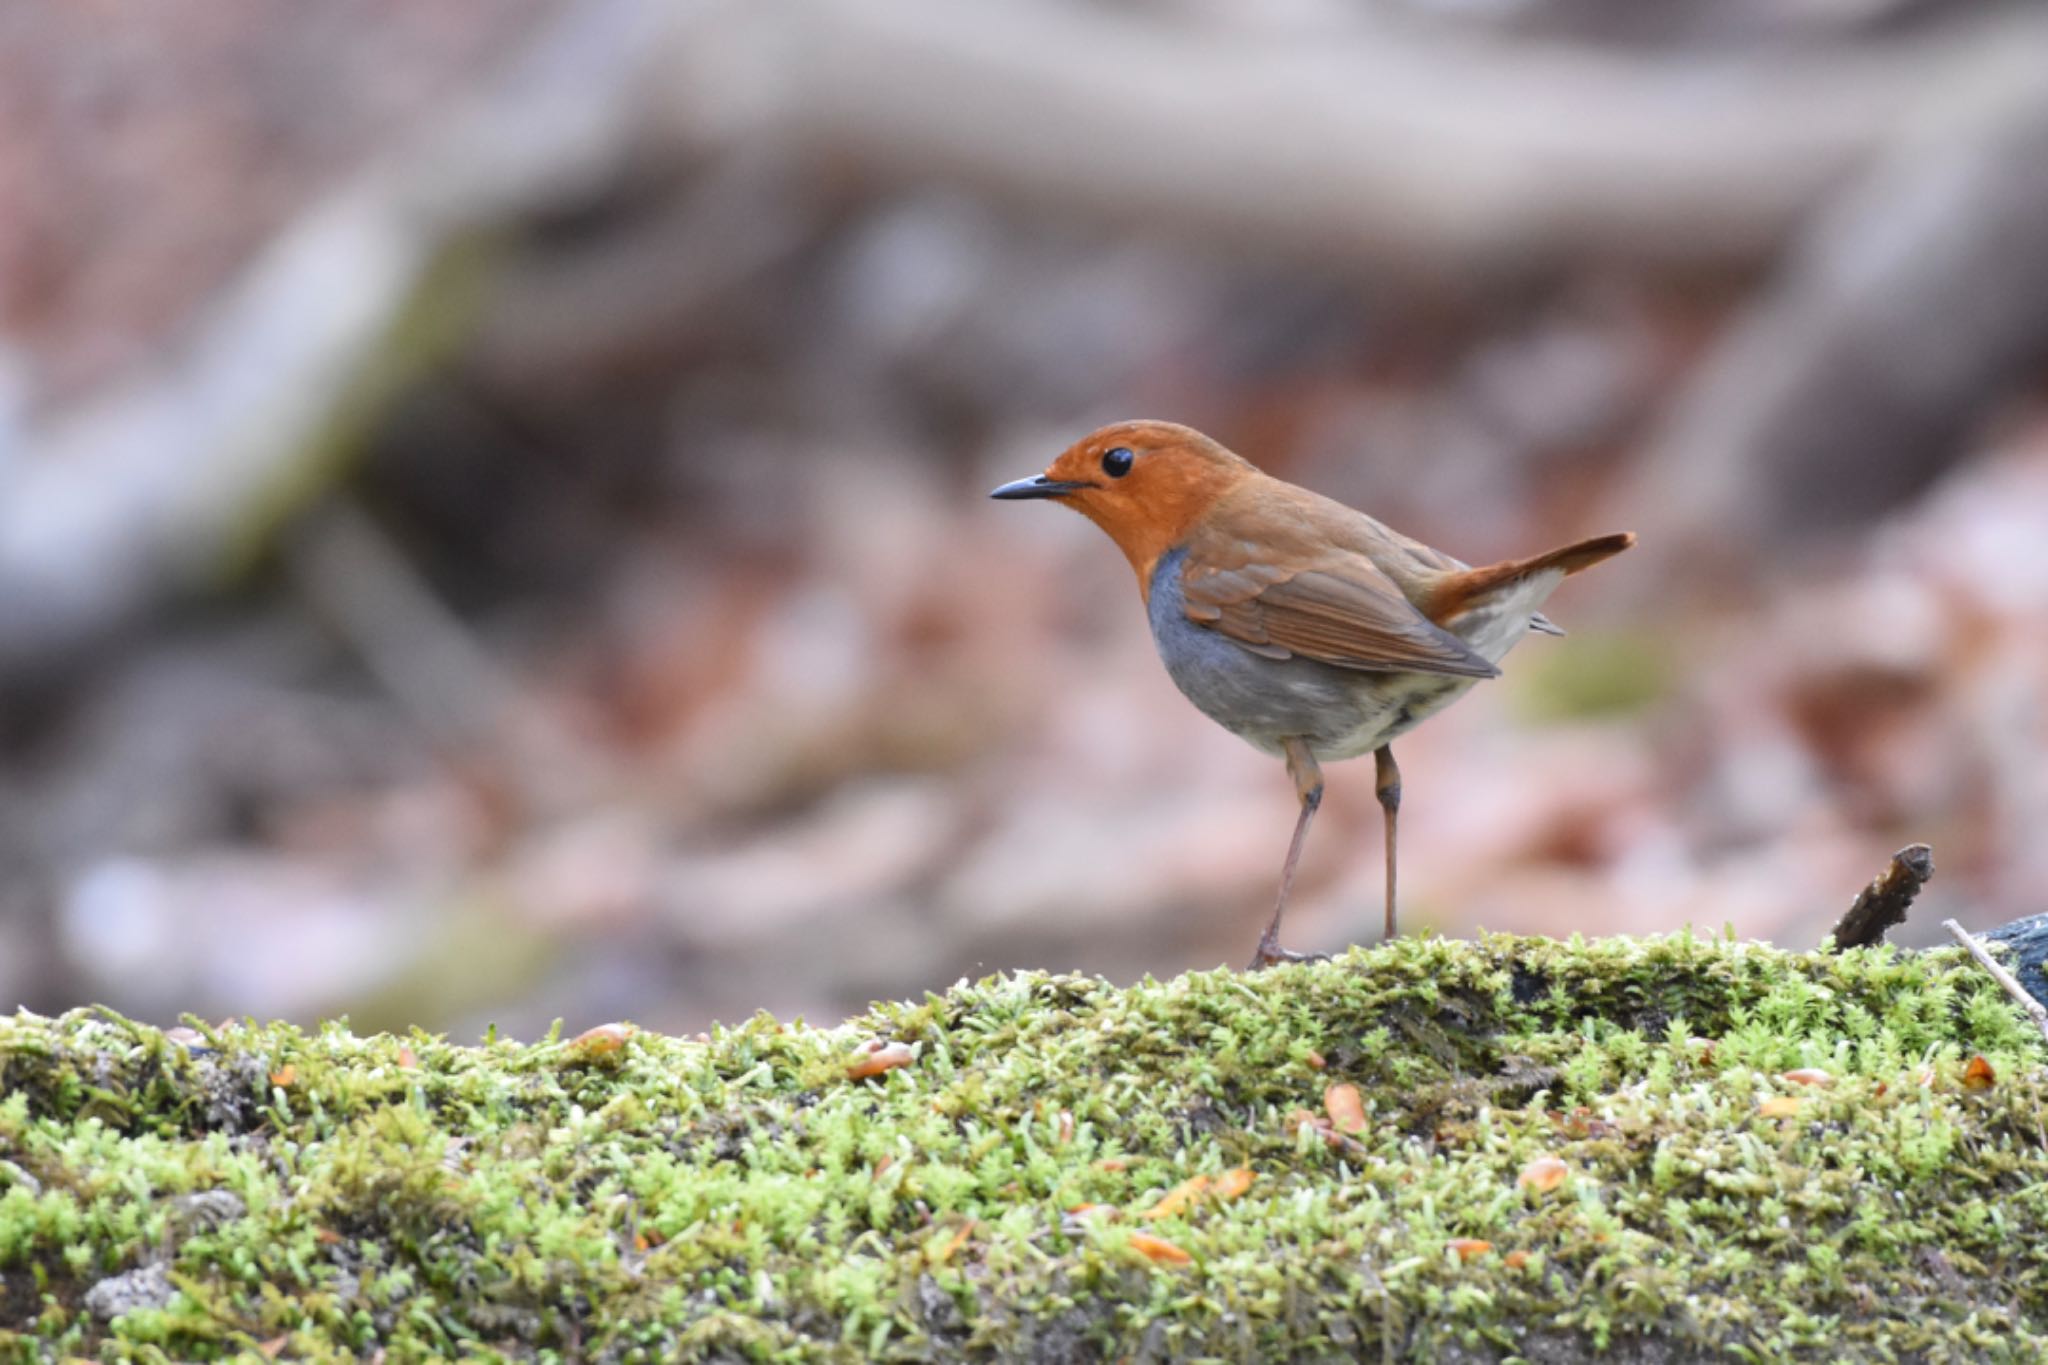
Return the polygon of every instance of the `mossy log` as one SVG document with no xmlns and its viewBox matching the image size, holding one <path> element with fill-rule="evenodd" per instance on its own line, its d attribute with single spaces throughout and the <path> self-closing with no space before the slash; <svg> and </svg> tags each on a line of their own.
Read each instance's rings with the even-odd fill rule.
<svg viewBox="0 0 2048 1365">
<path fill-rule="evenodd" d="M 0 1345 L 26 1358 L 757 1360 L 870 1359 L 1935 1360 L 2039 1358 L 2048 1345 L 2048 1083 L 2037 1034 L 1960 951 L 1809 954 L 1681 935 L 1641 941 L 1417 940 L 1250 976 L 1223 970 L 1122 989 L 1082 976 L 997 977 L 821 1029 L 762 1016 L 693 1041 L 615 1028 L 531 1045 L 250 1025 L 165 1032 L 98 1010 L 0 1022 Z"/>
</svg>

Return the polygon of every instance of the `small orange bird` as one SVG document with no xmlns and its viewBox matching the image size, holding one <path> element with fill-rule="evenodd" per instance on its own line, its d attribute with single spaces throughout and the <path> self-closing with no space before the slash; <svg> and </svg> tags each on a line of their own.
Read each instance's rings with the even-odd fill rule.
<svg viewBox="0 0 2048 1365">
<path fill-rule="evenodd" d="M 1390 743 L 1482 679 L 1498 676 L 1497 662 L 1530 630 L 1562 634 L 1538 609 L 1565 577 L 1630 547 L 1633 534 L 1603 535 L 1536 556 L 1475 569 L 1337 502 L 1272 477 L 1196 430 L 1163 421 L 1132 421 L 1105 426 L 1067 449 L 1042 475 L 1006 483 L 991 493 L 997 499 L 1055 499 L 1084 514 L 1110 535 L 1133 566 L 1158 650 L 1176 686 L 1206 715 L 1261 750 L 1284 758 L 1301 804 L 1274 908 L 1250 965 L 1255 968 L 1301 957 L 1278 946 L 1279 928 L 1303 842 L 1324 790 L 1318 761 L 1376 754 L 1376 792 L 1384 813 L 1387 937 L 1396 933 L 1396 828 L 1402 786 Z"/>
</svg>

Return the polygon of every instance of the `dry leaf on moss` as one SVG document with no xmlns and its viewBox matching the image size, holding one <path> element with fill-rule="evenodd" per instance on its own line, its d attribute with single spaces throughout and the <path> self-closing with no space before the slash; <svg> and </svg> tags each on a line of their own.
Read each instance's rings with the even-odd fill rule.
<svg viewBox="0 0 2048 1365">
<path fill-rule="evenodd" d="M 581 1033 L 571 1040 L 571 1050 L 580 1057 L 588 1059 L 617 1053 L 638 1030 L 632 1024 L 616 1022 L 596 1026 Z"/>
<path fill-rule="evenodd" d="M 856 1052 L 855 1059 L 847 1065 L 848 1079 L 859 1080 L 881 1075 L 891 1070 L 910 1065 L 915 1059 L 915 1051 L 907 1042 L 873 1039 L 862 1045 Z"/>
<path fill-rule="evenodd" d="M 1156 1263 L 1165 1264 L 1187 1264 L 1192 1258 L 1189 1253 L 1174 1243 L 1153 1235 L 1141 1232 L 1133 1232 L 1130 1236 L 1130 1244 L 1133 1249 Z"/>
<path fill-rule="evenodd" d="M 1355 1134 L 1364 1130 L 1367 1125 L 1361 1095 L 1357 1086 L 1347 1083 L 1329 1085 L 1324 1094 L 1325 1110 L 1333 1127 L 1340 1133 Z"/>
<path fill-rule="evenodd" d="M 1251 1168 L 1241 1166 L 1227 1171 L 1212 1181 L 1212 1190 L 1217 1198 L 1226 1201 L 1235 1199 L 1247 1192 L 1257 1176 Z"/>
<path fill-rule="evenodd" d="M 1174 1216 L 1183 1211 L 1208 1188 L 1210 1178 L 1205 1175 L 1197 1175 L 1182 1182 L 1164 1195 L 1151 1207 L 1141 1212 L 1137 1216 L 1148 1220 Z"/>
<path fill-rule="evenodd" d="M 1525 1164 L 1518 1175 L 1516 1183 L 1519 1188 L 1530 1189 L 1540 1193 L 1547 1193 L 1563 1185 L 1570 1175 L 1570 1167 L 1560 1158 L 1550 1153 L 1537 1157 Z"/>
</svg>

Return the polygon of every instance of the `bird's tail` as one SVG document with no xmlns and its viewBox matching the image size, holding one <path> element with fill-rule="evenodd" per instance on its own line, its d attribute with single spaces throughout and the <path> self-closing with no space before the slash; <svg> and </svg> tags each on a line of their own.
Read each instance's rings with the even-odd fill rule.
<svg viewBox="0 0 2048 1365">
<path fill-rule="evenodd" d="M 1568 576 L 1630 548 L 1635 542 L 1634 533 L 1624 532 L 1590 538 L 1532 557 L 1471 569 L 1447 576 L 1431 590 L 1427 615 L 1439 622 L 1455 615 L 1477 602 L 1536 574 L 1555 569 Z"/>
<path fill-rule="evenodd" d="M 1557 568 L 1569 575 L 1609 558 L 1633 546 L 1636 538 L 1630 531 L 1593 537 L 1520 561 L 1513 561 L 1475 571 L 1482 574 L 1500 574 L 1506 577 L 1516 577 L 1550 568 Z"/>
</svg>

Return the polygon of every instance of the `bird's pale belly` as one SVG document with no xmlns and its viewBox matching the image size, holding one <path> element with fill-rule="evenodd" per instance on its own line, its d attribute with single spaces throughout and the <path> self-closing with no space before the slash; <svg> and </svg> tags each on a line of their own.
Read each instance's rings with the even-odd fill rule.
<svg viewBox="0 0 2048 1365">
<path fill-rule="evenodd" d="M 1211 719 L 1266 752 L 1280 755 L 1284 738 L 1302 737 L 1319 760 L 1357 757 L 1385 745 L 1454 700 L 1477 681 L 1471 678 L 1419 673 L 1378 673 L 1339 668 L 1303 659 L 1269 660 L 1252 654 L 1184 619 L 1181 627 L 1157 638 L 1169 674 L 1185 696 Z M 1183 631 L 1207 637 L 1207 641 L 1180 641 Z"/>
<path fill-rule="evenodd" d="M 1387 744 L 1450 703 L 1472 686 L 1475 679 L 1413 673 L 1359 675 L 1363 686 L 1354 686 L 1356 723 L 1346 732 L 1332 736 L 1318 734 L 1309 738 L 1312 753 L 1319 759 L 1343 759 L 1365 754 Z M 1278 750 L 1278 739 L 1273 740 L 1273 749 Z"/>
<path fill-rule="evenodd" d="M 1179 578 L 1179 554 L 1163 557 L 1152 579 L 1148 609 L 1153 636 L 1168 673 L 1185 696 L 1214 721 L 1266 752 L 1280 754 L 1284 738 L 1304 738 L 1318 760 L 1356 757 L 1389 743 L 1460 696 L 1478 680 L 1468 677 L 1416 672 L 1377 672 L 1343 668 L 1297 657 L 1277 660 L 1257 655 L 1185 616 Z M 1480 619 L 1450 623 L 1450 628 L 1492 661 L 1505 654 L 1527 630 L 1528 619 L 1556 582 L 1549 574 L 1549 582 L 1531 583 L 1526 601 L 1503 602 Z"/>
</svg>

